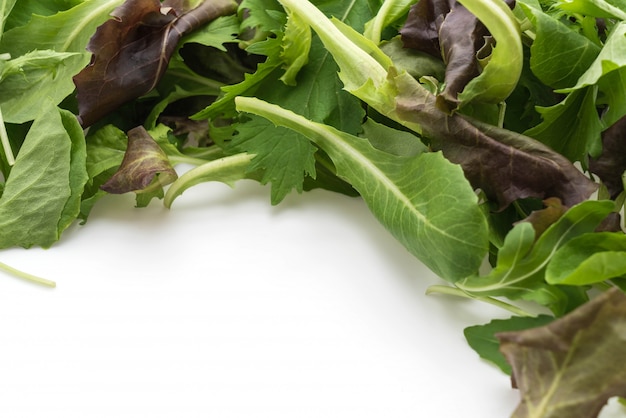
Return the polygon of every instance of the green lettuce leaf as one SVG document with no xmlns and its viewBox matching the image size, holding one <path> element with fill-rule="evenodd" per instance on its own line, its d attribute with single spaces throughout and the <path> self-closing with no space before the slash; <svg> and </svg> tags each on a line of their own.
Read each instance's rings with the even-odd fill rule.
<svg viewBox="0 0 626 418">
<path fill-rule="evenodd" d="M 34 246 L 48 247 L 58 240 L 61 234 L 72 222 L 78 216 L 82 191 L 87 179 L 85 168 L 85 148 L 83 132 L 73 114 L 59 109 L 51 103 L 46 103 L 40 115 L 36 118 L 23 143 L 6 183 L 5 189 L 0 199 L 0 228 L 3 232 L 0 238 L 0 249 L 15 246 L 29 247 Z"/>
<path fill-rule="evenodd" d="M 263 116 L 276 124 L 299 132 L 313 141 L 330 156 L 337 170 L 337 175 L 352 185 L 363 198 L 374 215 L 405 247 L 439 276 L 450 281 L 456 281 L 478 270 L 487 251 L 488 244 L 486 220 L 477 203 L 477 197 L 465 179 L 459 166 L 450 163 L 439 153 L 426 152 L 413 156 L 396 156 L 377 150 L 371 146 L 367 140 L 350 135 L 328 126 L 313 122 L 290 111 L 254 98 L 241 97 L 235 100 L 239 110 Z"/>
</svg>

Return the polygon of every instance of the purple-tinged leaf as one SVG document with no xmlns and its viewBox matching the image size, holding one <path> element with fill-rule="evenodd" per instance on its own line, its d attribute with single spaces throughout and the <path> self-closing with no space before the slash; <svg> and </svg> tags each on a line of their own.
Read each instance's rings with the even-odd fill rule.
<svg viewBox="0 0 626 418">
<path fill-rule="evenodd" d="M 626 397 L 626 368 L 623 363 L 626 356 L 626 295 L 615 287 L 550 324 L 538 328 L 495 334 L 501 344 L 500 349 L 513 369 L 512 384 L 520 390 L 522 399 L 512 418 L 540 418 L 596 418 L 610 397 Z"/>
<path fill-rule="evenodd" d="M 165 71 L 172 55 L 175 51 L 181 38 L 185 35 L 220 16 L 235 13 L 238 4 L 233 0 L 220 0 L 204 1 L 192 10 L 181 9 L 181 1 L 177 0 L 161 2 L 157 0 L 127 0 L 123 5 L 115 9 L 110 20 L 101 25 L 86 47 L 93 54 L 91 64 L 74 78 L 79 106 L 79 118 L 83 127 L 87 127 L 120 106 L 151 91 L 158 83 Z"/>
<path fill-rule="evenodd" d="M 489 32 L 485 26 L 479 19 L 456 0 L 421 0 L 411 8 L 407 19 L 400 32 L 405 47 L 421 51 L 442 59 L 446 65 L 444 90 L 439 95 L 437 105 L 442 109 L 447 110 L 454 109 L 459 105 L 458 95 L 470 81 L 479 75 L 481 71 L 478 55 L 483 48 L 489 49 Z M 506 1 L 510 6 L 514 1 Z"/>
<path fill-rule="evenodd" d="M 529 198 L 545 199 L 551 197 L 558 197 L 565 206 L 571 206 L 586 200 L 598 186 L 586 177 L 564 157 L 532 138 L 474 120 L 458 114 L 449 115 L 437 108 L 435 96 L 421 89 L 417 90 L 408 83 L 397 78 L 399 94 L 396 101 L 396 111 L 400 118 L 421 125 L 425 137 L 431 140 L 431 147 L 436 150 L 441 150 L 450 161 L 461 165 L 467 178 L 475 188 L 481 188 L 489 198 L 503 208 L 518 199 Z"/>
<path fill-rule="evenodd" d="M 626 116 L 622 118 L 602 133 L 602 145 L 603 149 L 601 155 L 597 158 L 590 160 L 590 171 L 598 176 L 606 186 L 612 198 L 617 197 L 624 189 L 622 177 L 626 169 Z"/>
<path fill-rule="evenodd" d="M 102 185 L 101 189 L 114 194 L 120 194 L 128 192 L 135 192 L 139 193 L 152 191 L 172 182 L 176 179 L 177 175 L 164 152 L 144 128 L 140 126 L 128 131 L 128 145 L 122 162 L 118 170 L 107 182 Z"/>
</svg>

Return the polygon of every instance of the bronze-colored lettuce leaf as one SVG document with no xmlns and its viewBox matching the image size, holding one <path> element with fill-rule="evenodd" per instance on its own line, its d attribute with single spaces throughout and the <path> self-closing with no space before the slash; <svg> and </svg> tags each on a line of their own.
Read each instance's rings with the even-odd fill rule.
<svg viewBox="0 0 626 418">
<path fill-rule="evenodd" d="M 158 0 L 127 0 L 124 4 L 113 11 L 112 18 L 99 27 L 87 46 L 87 50 L 93 53 L 91 63 L 74 78 L 79 108 L 79 118 L 82 126 L 87 127 L 124 104 L 149 92 L 155 87 L 163 75 L 174 52 L 183 36 L 220 16 L 235 13 L 238 4 L 233 0 L 219 0 L 203 1 L 196 8 L 189 10 L 182 9 L 180 0 L 167 0 L 162 3 Z"/>
<path fill-rule="evenodd" d="M 626 355 L 626 295 L 615 287 L 561 318 L 541 327 L 520 331 L 505 332 L 496 334 L 500 342 L 502 352 L 512 367 L 513 385 L 521 391 L 521 401 L 512 418 L 596 418 L 610 397 L 626 397 L 626 369 L 624 362 Z"/>
<path fill-rule="evenodd" d="M 141 126 L 128 131 L 128 145 L 121 164 L 118 170 L 107 182 L 102 185 L 101 189 L 114 194 L 120 194 L 128 192 L 144 193 L 157 189 L 172 182 L 177 178 L 177 174 L 171 165 L 167 156 L 146 130 Z"/>
</svg>

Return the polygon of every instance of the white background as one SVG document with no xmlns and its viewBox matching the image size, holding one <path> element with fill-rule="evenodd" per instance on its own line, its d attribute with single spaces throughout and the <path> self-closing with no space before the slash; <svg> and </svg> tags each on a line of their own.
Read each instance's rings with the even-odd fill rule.
<svg viewBox="0 0 626 418">
<path fill-rule="evenodd" d="M 464 327 L 510 316 L 505 312 L 478 302 L 425 294 L 427 286 L 441 282 L 402 247 L 378 224 L 361 200 L 321 191 L 290 196 L 276 208 L 269 205 L 269 188 L 241 181 L 234 190 L 220 183 L 197 185 L 175 201 L 171 211 L 155 200 L 147 209 L 134 209 L 132 196 L 109 196 L 96 206 L 86 226 L 73 226 L 52 249 L 13 249 L 0 252 L 0 261 L 58 282 L 56 289 L 41 288 L 0 273 L 0 417 L 19 418 L 171 417 L 175 418 L 426 417 L 501 418 L 510 416 L 519 399 L 518 392 L 510 388 L 509 377 L 479 358 L 463 340 Z M 603 418 L 623 416 L 625 411 L 617 409 Z"/>
</svg>

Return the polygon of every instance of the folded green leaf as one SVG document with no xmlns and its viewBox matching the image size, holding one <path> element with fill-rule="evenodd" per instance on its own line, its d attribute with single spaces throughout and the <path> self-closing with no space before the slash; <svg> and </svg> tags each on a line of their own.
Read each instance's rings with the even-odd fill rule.
<svg viewBox="0 0 626 418">
<path fill-rule="evenodd" d="M 236 101 L 238 110 L 263 116 L 278 125 L 292 129 L 308 137 L 329 155 L 337 170 L 337 175 L 347 181 L 358 191 L 380 222 L 412 253 L 442 278 L 454 281 L 477 271 L 487 251 L 488 244 L 486 219 L 477 204 L 477 197 L 465 179 L 459 167 L 448 162 L 438 153 L 424 153 L 411 157 L 398 157 L 375 149 L 364 139 L 352 136 L 328 126 L 313 122 L 280 107 L 252 98 L 239 97 Z"/>
<path fill-rule="evenodd" d="M 582 286 L 601 282 L 626 275 L 626 236 L 621 232 L 614 233 L 610 232 L 597 232 L 584 234 L 571 240 L 556 252 L 546 270 L 546 282 L 553 284 L 560 284 Z"/>
<path fill-rule="evenodd" d="M 141 126 L 128 131 L 128 144 L 121 165 L 114 175 L 105 183 L 100 188 L 110 193 L 120 194 L 129 192 L 146 193 L 156 189 L 160 189 L 175 180 L 177 176 L 167 156 L 146 130 Z"/>
<path fill-rule="evenodd" d="M 88 176 L 85 171 L 85 147 L 83 133 L 74 116 L 69 112 L 59 109 L 51 103 L 45 103 L 41 115 L 36 118 L 23 143 L 7 181 L 5 189 L 0 199 L 0 249 L 15 246 L 29 247 L 34 246 L 48 247 L 58 240 L 61 234 L 79 214 L 81 192 Z"/>
<path fill-rule="evenodd" d="M 609 398 L 616 396 L 626 397 L 626 369 L 623 365 L 623 360 L 626 356 L 626 295 L 618 289 L 612 289 L 565 316 L 542 327 L 520 331 L 500 333 L 496 335 L 500 342 L 502 351 L 513 370 L 513 384 L 520 390 L 522 399 L 512 418 L 596 418 Z"/>
</svg>

